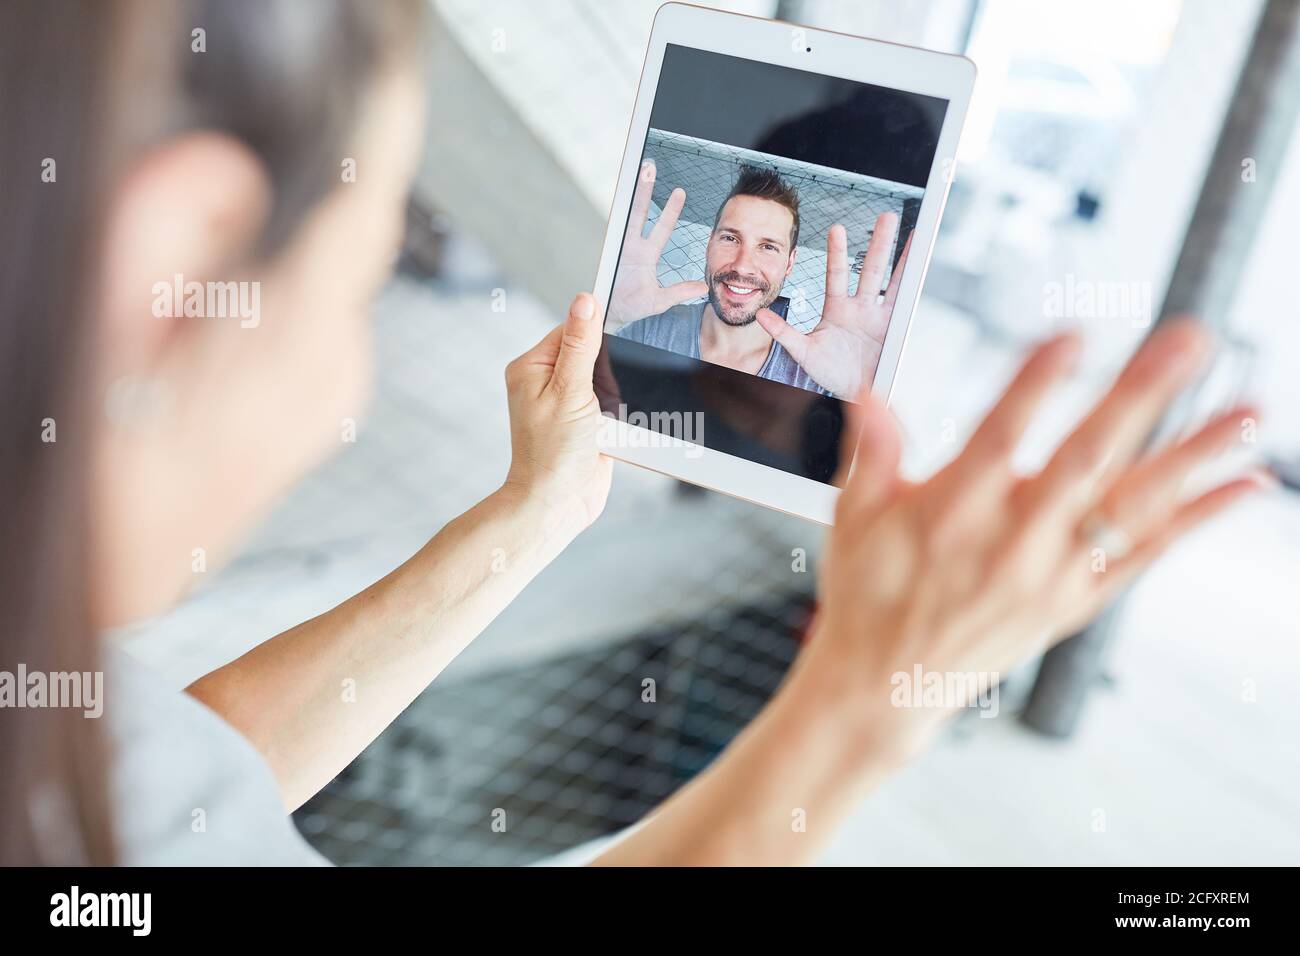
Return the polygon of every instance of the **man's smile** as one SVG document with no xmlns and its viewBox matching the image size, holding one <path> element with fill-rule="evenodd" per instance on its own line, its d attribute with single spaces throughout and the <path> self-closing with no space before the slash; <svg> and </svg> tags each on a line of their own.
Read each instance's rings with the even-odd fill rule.
<svg viewBox="0 0 1300 956">
<path fill-rule="evenodd" d="M 732 270 L 715 276 L 712 283 L 714 291 L 722 303 L 730 307 L 749 309 L 755 303 L 762 303 L 770 287 L 761 278 L 743 275 Z"/>
<path fill-rule="evenodd" d="M 763 307 L 770 304 L 775 296 L 769 283 L 761 275 L 745 274 L 735 270 L 727 270 L 713 274 L 708 280 L 710 302 L 718 318 L 728 325 L 740 327 L 755 321 L 757 312 Z"/>
</svg>

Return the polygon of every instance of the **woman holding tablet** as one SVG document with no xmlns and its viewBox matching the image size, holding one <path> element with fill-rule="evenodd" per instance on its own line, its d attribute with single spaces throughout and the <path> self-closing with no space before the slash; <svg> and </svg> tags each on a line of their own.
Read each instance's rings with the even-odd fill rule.
<svg viewBox="0 0 1300 956">
<path fill-rule="evenodd" d="M 370 366 L 367 302 L 390 264 L 417 155 L 419 3 L 269 2 L 255 6 L 195 0 L 181 3 L 10 4 L 4 9 L 0 58 L 21 80 L 0 85 L 0 119 L 7 137 L 0 292 L 0 378 L 6 383 L 0 585 L 7 614 L 0 671 L 54 677 L 109 672 L 100 721 L 71 706 L 6 706 L 0 717 L 0 855 L 5 863 L 319 863 L 286 816 L 346 766 L 563 547 L 601 514 L 613 466 L 595 445 L 601 417 L 591 381 L 603 334 L 592 295 L 577 295 L 564 322 L 506 369 L 513 457 L 502 484 L 392 573 L 342 605 L 265 643 L 178 693 L 102 645 L 102 635 L 174 605 L 190 581 L 195 547 L 215 563 L 283 490 L 325 454 L 365 388 Z M 961 456 L 930 480 L 914 485 L 897 477 L 900 441 L 889 412 L 865 389 L 850 407 L 859 463 L 844 480 L 820 582 L 821 606 L 809 644 L 773 701 L 722 757 L 599 861 L 609 863 L 781 863 L 811 860 L 846 811 L 929 738 L 950 709 L 892 707 L 891 676 L 915 668 L 996 676 L 1087 619 L 1174 539 L 1257 485 L 1244 477 L 1182 502 L 1178 492 L 1190 469 L 1226 448 L 1248 408 L 1231 411 L 1176 447 L 1143 457 L 1141 440 L 1207 355 L 1206 335 L 1185 321 L 1160 329 L 1038 476 L 1015 476 L 1010 456 L 1045 393 L 1069 371 L 1079 343 L 1065 335 L 1036 348 Z M 158 286 L 181 276 L 184 289 L 235 288 L 247 312 L 160 307 Z M 1111 550 L 1106 573 L 1094 573 L 1097 542 Z M 339 179 L 343 160 L 355 160 L 355 182 Z M 193 48 L 192 25 L 203 24 L 205 49 Z"/>
</svg>

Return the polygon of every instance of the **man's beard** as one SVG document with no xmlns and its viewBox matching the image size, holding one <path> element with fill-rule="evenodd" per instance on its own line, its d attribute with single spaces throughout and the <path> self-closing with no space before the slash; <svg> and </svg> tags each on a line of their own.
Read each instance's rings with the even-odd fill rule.
<svg viewBox="0 0 1300 956">
<path fill-rule="evenodd" d="M 754 322 L 758 311 L 771 305 L 780 293 L 780 285 L 774 291 L 764 282 L 733 272 L 726 272 L 712 276 L 708 283 L 708 298 L 714 312 L 723 323 L 735 327 L 742 327 Z M 755 296 L 754 304 L 732 307 L 731 312 L 725 311 L 717 286 L 724 282 L 756 288 L 760 290 Z"/>
</svg>

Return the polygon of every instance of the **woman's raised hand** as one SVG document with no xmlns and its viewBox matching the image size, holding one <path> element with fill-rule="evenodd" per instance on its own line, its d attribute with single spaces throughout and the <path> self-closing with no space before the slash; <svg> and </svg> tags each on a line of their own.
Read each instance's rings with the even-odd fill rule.
<svg viewBox="0 0 1300 956">
<path fill-rule="evenodd" d="M 959 456 L 926 482 L 910 483 L 898 477 L 901 441 L 889 411 L 866 391 L 857 408 L 856 460 L 843 488 L 821 573 L 821 604 L 814 634 L 798 669 L 814 673 L 823 687 L 842 690 L 871 739 L 903 759 L 953 708 L 972 701 L 949 700 L 946 707 L 913 709 L 890 706 L 897 674 L 974 675 L 971 693 L 979 693 L 1026 658 L 1087 623 L 1173 541 L 1267 480 L 1262 474 L 1232 479 L 1186 500 L 1182 493 L 1191 471 L 1241 440 L 1242 422 L 1257 417 L 1250 407 L 1237 407 L 1215 418 L 1189 438 L 1147 454 L 1142 446 L 1167 406 L 1209 356 L 1208 336 L 1194 321 L 1178 320 L 1160 326 L 1141 347 L 1111 388 L 1036 475 L 1021 477 L 1012 468 L 1012 456 L 1047 391 L 1074 365 L 1080 346 L 1074 336 L 1060 336 L 1036 348 Z"/>
</svg>

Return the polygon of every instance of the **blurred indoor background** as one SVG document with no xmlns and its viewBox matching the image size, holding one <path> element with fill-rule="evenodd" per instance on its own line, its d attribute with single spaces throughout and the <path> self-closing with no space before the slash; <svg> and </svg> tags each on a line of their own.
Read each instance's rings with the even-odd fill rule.
<svg viewBox="0 0 1300 956">
<path fill-rule="evenodd" d="M 958 170 L 894 395 L 912 474 L 926 474 L 955 452 L 1029 343 L 1064 325 L 1081 328 L 1088 345 L 1082 373 L 1053 399 L 1025 447 L 1026 465 L 1042 457 L 1169 305 L 1201 307 L 1220 338 L 1220 362 L 1165 428 L 1171 434 L 1238 395 L 1253 395 L 1264 408 L 1253 448 L 1300 484 L 1300 314 L 1290 285 L 1300 247 L 1300 141 L 1294 0 L 757 0 L 717 6 L 968 55 L 980 71 Z M 381 576 L 502 479 L 509 458 L 502 367 L 556 323 L 571 295 L 591 285 L 656 0 L 434 0 L 428 141 L 399 272 L 374 308 L 380 354 L 375 401 L 355 440 L 286 499 L 227 570 L 203 581 L 183 608 L 125 634 L 126 646 L 181 686 L 272 635 L 332 606 Z M 576 860 L 644 813 L 709 761 L 768 697 L 794 653 L 812 601 L 820 528 L 620 464 L 608 510 L 375 744 L 294 818 L 306 836 L 336 863 L 493 864 Z M 1300 490 L 1284 485 L 1236 508 L 1173 549 L 1099 625 L 1006 681 L 997 719 L 959 719 L 931 751 L 864 803 L 824 858 L 828 864 L 1243 864 L 1300 862 L 1300 543 Z M 645 679 L 655 680 L 655 701 L 641 699 Z"/>
</svg>

